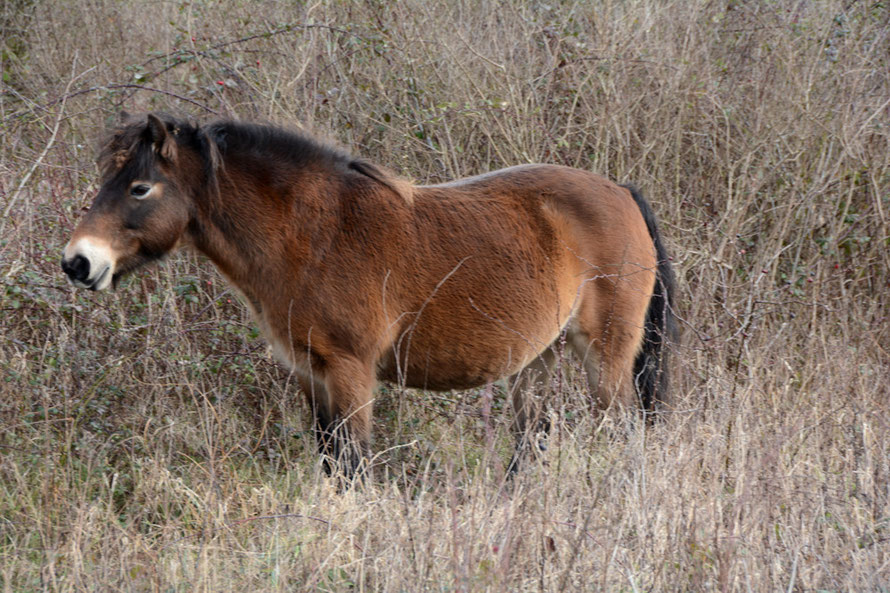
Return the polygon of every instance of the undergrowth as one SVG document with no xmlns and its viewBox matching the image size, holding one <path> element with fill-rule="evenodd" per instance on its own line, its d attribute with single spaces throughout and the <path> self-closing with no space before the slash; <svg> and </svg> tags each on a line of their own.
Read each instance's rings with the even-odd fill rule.
<svg viewBox="0 0 890 593">
<path fill-rule="evenodd" d="M 9 0 L 0 9 L 0 430 L 0 579 L 3 591 L 492 591 L 889 590 L 890 436 L 887 379 L 890 182 L 890 12 L 884 2 L 553 2 L 473 0 L 289 4 L 228 0 L 161 3 Z M 375 403 L 375 480 L 341 495 L 318 468 L 305 407 L 292 377 L 272 359 L 245 310 L 207 261 L 185 251 L 135 276 L 110 295 L 69 288 L 59 268 L 60 250 L 96 191 L 95 142 L 122 111 L 164 110 L 202 121 L 230 117 L 304 128 L 420 183 L 432 183 L 531 161 L 582 167 L 641 187 L 658 214 L 679 277 L 682 341 L 674 345 L 676 406 L 670 418 L 653 426 L 595 416 L 573 361 L 563 361 L 549 399 L 554 428 L 547 451 L 509 483 L 506 479 L 509 415 L 499 386 L 459 393 L 410 392 L 383 385 Z"/>
</svg>

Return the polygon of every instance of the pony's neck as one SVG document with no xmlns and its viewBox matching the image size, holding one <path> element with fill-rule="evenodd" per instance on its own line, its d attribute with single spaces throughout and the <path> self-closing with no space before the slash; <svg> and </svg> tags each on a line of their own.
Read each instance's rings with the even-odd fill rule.
<svg viewBox="0 0 890 593">
<path fill-rule="evenodd" d="M 197 249 L 209 257 L 220 270 L 255 306 L 261 304 L 267 287 L 291 281 L 313 256 L 313 248 L 328 240 L 335 229 L 339 206 L 337 177 L 320 163 L 295 167 L 285 159 L 256 153 L 242 154 L 230 149 L 224 154 L 214 187 L 205 188 L 198 203 L 192 240 Z"/>
</svg>

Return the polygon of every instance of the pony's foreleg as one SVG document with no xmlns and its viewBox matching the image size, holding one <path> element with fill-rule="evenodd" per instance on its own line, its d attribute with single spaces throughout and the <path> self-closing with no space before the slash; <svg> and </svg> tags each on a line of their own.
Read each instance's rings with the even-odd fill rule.
<svg viewBox="0 0 890 593">
<path fill-rule="evenodd" d="M 329 412 L 330 416 L 324 431 L 329 454 L 336 472 L 345 480 L 347 485 L 356 477 L 363 477 L 369 469 L 369 460 L 372 417 L 372 400 L 375 381 L 372 364 L 365 364 L 355 359 L 343 357 L 336 360 L 331 360 L 325 371 L 325 386 L 328 396 Z"/>
<path fill-rule="evenodd" d="M 329 476 L 334 473 L 335 467 L 333 463 L 334 455 L 332 450 L 333 440 L 333 418 L 330 408 L 330 399 L 324 382 L 317 377 L 309 377 L 301 376 L 298 380 L 305 397 L 308 406 L 312 414 L 313 432 L 324 471 Z"/>
</svg>

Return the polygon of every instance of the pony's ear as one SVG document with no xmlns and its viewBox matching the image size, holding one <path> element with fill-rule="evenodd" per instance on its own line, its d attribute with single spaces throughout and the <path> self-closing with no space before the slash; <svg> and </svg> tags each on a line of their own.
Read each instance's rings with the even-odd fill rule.
<svg viewBox="0 0 890 593">
<path fill-rule="evenodd" d="M 164 142 L 167 136 L 167 132 L 165 124 L 153 113 L 149 113 L 147 116 L 148 129 L 152 143 L 157 147 L 160 147 Z"/>
<path fill-rule="evenodd" d="M 147 117 L 148 123 L 148 129 L 154 149 L 161 157 L 171 162 L 175 161 L 176 157 L 176 142 L 172 135 L 168 131 L 165 123 L 154 114 L 149 113 Z"/>
<path fill-rule="evenodd" d="M 119 123 L 123 124 L 124 123 L 131 119 L 131 114 L 124 110 L 121 110 L 119 114 L 118 119 Z"/>
</svg>

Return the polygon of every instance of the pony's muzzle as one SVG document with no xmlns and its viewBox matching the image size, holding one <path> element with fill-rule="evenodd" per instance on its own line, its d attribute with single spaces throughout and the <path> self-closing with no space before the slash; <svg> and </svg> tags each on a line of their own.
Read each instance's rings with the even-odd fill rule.
<svg viewBox="0 0 890 593">
<path fill-rule="evenodd" d="M 109 287 L 112 283 L 114 267 L 114 261 L 109 247 L 84 238 L 66 246 L 61 262 L 61 266 L 73 286 L 95 290 L 102 290 Z"/>
</svg>

